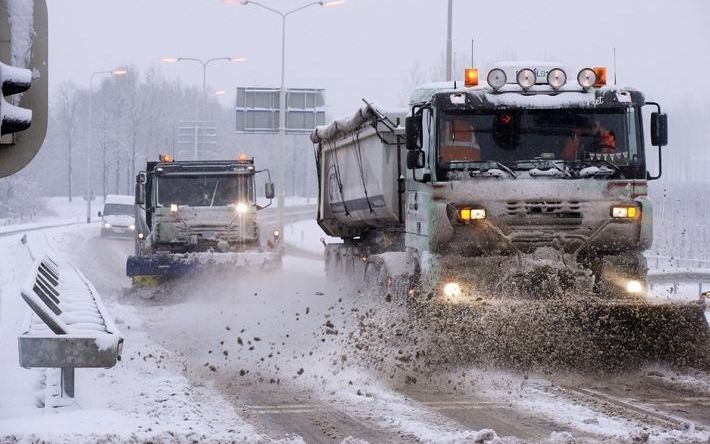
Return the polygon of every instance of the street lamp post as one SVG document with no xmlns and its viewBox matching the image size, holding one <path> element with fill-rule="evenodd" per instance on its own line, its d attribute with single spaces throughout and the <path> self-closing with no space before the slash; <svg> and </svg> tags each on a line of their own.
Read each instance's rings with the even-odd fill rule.
<svg viewBox="0 0 710 444">
<path fill-rule="evenodd" d="M 187 57 L 163 57 L 160 61 L 167 63 L 172 63 L 186 61 L 198 62 L 202 67 L 203 72 L 202 93 L 202 101 L 203 107 L 206 100 L 207 68 L 209 64 L 218 61 L 244 62 L 248 59 L 244 57 L 217 57 L 202 61 L 202 59 Z M 195 107 L 195 134 L 193 152 L 193 160 L 198 160 L 198 106 Z"/>
<path fill-rule="evenodd" d="M 112 75 L 116 76 L 121 75 L 125 75 L 128 71 L 124 69 L 115 69 L 108 71 L 98 71 L 93 73 L 90 77 L 90 85 L 89 104 L 88 119 L 89 129 L 88 133 L 87 156 L 87 176 L 86 193 L 87 207 L 86 222 L 91 223 L 91 160 L 92 138 L 92 119 L 93 97 L 93 84 L 94 78 L 98 75 Z"/>
<path fill-rule="evenodd" d="M 447 30 L 446 53 L 446 59 L 445 61 L 446 65 L 445 69 L 446 75 L 446 81 L 451 81 L 452 79 L 452 41 L 452 16 L 453 0 L 448 0 L 447 19 Z"/>
<path fill-rule="evenodd" d="M 281 81 L 279 95 L 279 123 L 277 163 L 277 181 L 278 185 L 277 198 L 278 229 L 283 236 L 284 231 L 285 183 L 285 172 L 286 140 L 285 136 L 286 128 L 286 97 L 285 74 L 286 32 L 286 20 L 288 16 L 311 6 L 320 6 L 327 7 L 339 5 L 345 3 L 345 0 L 323 1 L 318 1 L 307 3 L 294 9 L 284 12 L 252 0 L 242 0 L 240 4 L 245 5 L 252 4 L 280 16 L 282 21 Z"/>
</svg>

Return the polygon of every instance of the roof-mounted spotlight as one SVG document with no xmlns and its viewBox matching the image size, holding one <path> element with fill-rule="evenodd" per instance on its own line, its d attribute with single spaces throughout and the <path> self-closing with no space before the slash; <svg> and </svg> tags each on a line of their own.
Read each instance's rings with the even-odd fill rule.
<svg viewBox="0 0 710 444">
<path fill-rule="evenodd" d="M 505 71 L 499 68 L 495 68 L 490 70 L 487 76 L 487 83 L 496 91 L 500 90 L 507 82 L 507 77 Z"/>
<path fill-rule="evenodd" d="M 565 71 L 559 68 L 555 68 L 550 70 L 547 76 L 547 83 L 555 90 L 559 89 L 566 84 L 567 78 Z"/>
<path fill-rule="evenodd" d="M 525 68 L 518 71 L 517 76 L 517 83 L 522 89 L 527 91 L 530 88 L 536 83 L 536 75 L 533 69 Z"/>
<path fill-rule="evenodd" d="M 591 68 L 583 68 L 578 74 L 577 79 L 579 84 L 582 88 L 587 89 L 591 87 L 595 84 L 597 80 L 597 76 L 595 71 Z"/>
</svg>

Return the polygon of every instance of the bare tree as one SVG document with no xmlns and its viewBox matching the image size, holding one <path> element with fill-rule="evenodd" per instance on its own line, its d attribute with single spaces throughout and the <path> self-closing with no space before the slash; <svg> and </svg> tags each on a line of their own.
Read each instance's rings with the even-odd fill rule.
<svg viewBox="0 0 710 444">
<path fill-rule="evenodd" d="M 81 97 L 81 93 L 76 85 L 70 82 L 65 82 L 60 85 L 54 98 L 52 109 L 53 109 L 53 119 L 57 124 L 60 133 L 67 148 L 67 175 L 68 197 L 70 203 L 73 195 L 72 186 L 72 163 L 73 145 L 78 127 L 79 115 L 79 106 Z"/>
</svg>

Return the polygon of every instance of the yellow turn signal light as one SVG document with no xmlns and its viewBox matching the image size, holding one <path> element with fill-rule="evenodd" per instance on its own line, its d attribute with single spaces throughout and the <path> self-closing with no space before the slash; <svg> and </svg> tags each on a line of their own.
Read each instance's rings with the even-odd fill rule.
<svg viewBox="0 0 710 444">
<path fill-rule="evenodd" d="M 634 206 L 614 206 L 611 210 L 611 214 L 612 218 L 621 219 L 631 219 L 636 218 L 639 212 L 638 208 Z"/>
<path fill-rule="evenodd" d="M 469 68 L 465 69 L 465 85 L 466 87 L 470 87 L 477 86 L 478 84 L 479 76 L 478 69 L 474 68 Z"/>
<path fill-rule="evenodd" d="M 468 223 L 473 220 L 481 220 L 486 219 L 487 215 L 486 214 L 486 209 L 463 208 L 458 209 L 458 215 L 459 221 L 463 222 Z"/>
</svg>

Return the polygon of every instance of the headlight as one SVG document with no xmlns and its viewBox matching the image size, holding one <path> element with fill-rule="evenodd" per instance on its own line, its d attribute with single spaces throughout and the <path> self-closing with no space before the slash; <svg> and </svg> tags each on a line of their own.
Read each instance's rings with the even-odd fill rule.
<svg viewBox="0 0 710 444">
<path fill-rule="evenodd" d="M 534 71 L 528 68 L 524 68 L 517 73 L 517 82 L 522 89 L 526 90 L 533 86 L 536 82 L 536 75 Z"/>
<path fill-rule="evenodd" d="M 460 208 L 458 211 L 458 215 L 459 221 L 467 223 L 473 220 L 481 220 L 486 219 L 486 209 L 466 208 Z"/>
<path fill-rule="evenodd" d="M 459 297 L 462 295 L 462 291 L 461 287 L 458 283 L 454 282 L 450 282 L 445 284 L 443 288 L 443 292 L 446 297 Z"/>
<path fill-rule="evenodd" d="M 139 239 L 144 239 L 144 235 L 143 233 L 139 233 L 138 236 Z"/>
<path fill-rule="evenodd" d="M 176 204 L 170 204 L 170 211 L 174 213 L 178 211 L 178 205 Z"/>
<path fill-rule="evenodd" d="M 128 228 L 130 231 L 134 231 L 135 229 L 135 224 L 130 224 L 128 227 Z"/>
<path fill-rule="evenodd" d="M 493 89 L 497 91 L 505 85 L 507 81 L 507 77 L 505 73 L 502 69 L 498 68 L 493 68 L 495 69 L 490 70 L 487 77 L 487 82 Z"/>
<path fill-rule="evenodd" d="M 626 290 L 628 293 L 635 294 L 641 293 L 643 289 L 643 286 L 641 282 L 637 280 L 629 280 L 626 285 Z"/>
<path fill-rule="evenodd" d="M 559 68 L 555 68 L 548 72 L 547 81 L 552 88 L 556 90 L 560 88 L 565 85 L 567 79 L 565 71 Z"/>
<path fill-rule="evenodd" d="M 278 230 L 274 230 L 273 232 L 273 236 L 274 238 L 278 238 L 280 235 L 280 231 Z"/>
<path fill-rule="evenodd" d="M 104 228 L 106 228 L 107 229 L 112 227 L 113 226 L 109 223 L 108 222 L 104 223 Z"/>
<path fill-rule="evenodd" d="M 238 214 L 243 214 L 247 212 L 248 210 L 248 205 L 242 202 L 237 203 L 237 204 L 235 209 Z"/>
<path fill-rule="evenodd" d="M 585 89 L 592 87 L 596 82 L 597 76 L 594 70 L 590 68 L 583 68 L 578 74 L 577 79 L 580 86 Z"/>
<path fill-rule="evenodd" d="M 634 206 L 614 206 L 611 210 L 611 214 L 612 218 L 621 219 L 631 219 L 635 218 L 638 214 L 638 208 Z"/>
</svg>

